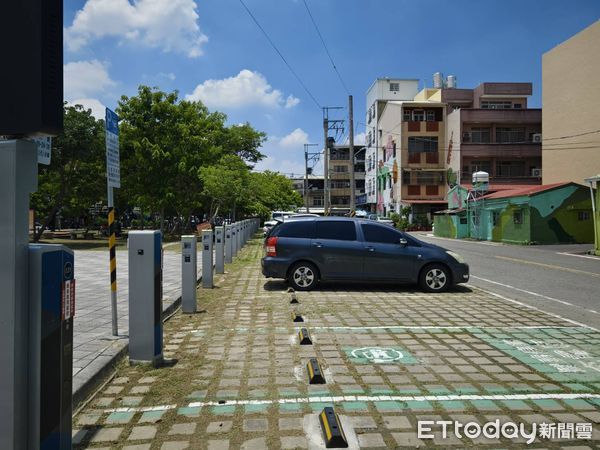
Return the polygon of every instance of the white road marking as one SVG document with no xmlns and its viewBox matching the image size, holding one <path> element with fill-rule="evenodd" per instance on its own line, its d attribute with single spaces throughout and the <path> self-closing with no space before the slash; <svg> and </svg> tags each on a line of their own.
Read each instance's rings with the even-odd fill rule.
<svg viewBox="0 0 600 450">
<path fill-rule="evenodd" d="M 548 312 L 541 309 L 516 300 L 512 299 L 482 288 L 471 285 L 472 288 L 480 290 L 496 297 L 504 300 L 527 308 L 532 309 L 576 325 L 579 327 L 585 328 L 600 332 L 599 330 L 593 327 L 561 316 L 560 315 Z M 518 290 L 521 290 L 512 286 L 506 285 L 481 278 L 482 280 L 501 285 Z M 532 293 L 530 294 L 540 296 L 553 300 L 555 300 L 540 294 Z M 593 312 L 598 314 L 596 311 L 583 309 L 586 311 Z M 582 309 L 584 308 L 578 307 Z"/>
<path fill-rule="evenodd" d="M 596 256 L 584 255 L 576 254 L 565 252 L 556 252 L 557 254 L 569 256 L 577 257 L 595 260 L 598 261 L 600 261 L 600 257 Z"/>
<path fill-rule="evenodd" d="M 471 275 L 471 277 L 489 283 L 494 284 L 511 289 L 525 293 L 530 295 L 542 298 L 568 306 L 575 307 L 595 314 L 599 314 L 597 311 L 584 308 L 578 305 L 565 301 L 534 292 L 526 290 L 510 285 L 503 283 L 498 282 L 484 278 Z M 490 291 L 485 291 L 492 294 L 494 294 Z M 569 320 L 561 317 L 557 316 L 565 320 Z"/>
<path fill-rule="evenodd" d="M 449 401 L 472 400 L 530 400 L 549 399 L 556 400 L 579 399 L 600 399 L 600 393 L 531 393 L 527 394 L 496 394 L 488 395 L 466 394 L 431 395 L 421 396 L 387 395 L 372 396 L 364 395 L 328 396 L 288 398 L 279 399 L 210 401 L 200 402 L 191 402 L 182 407 L 195 408 L 227 406 L 265 405 L 284 404 L 336 403 L 343 402 L 369 402 L 392 401 L 404 402 L 411 401 Z M 134 412 L 163 411 L 178 408 L 178 405 L 161 405 L 152 407 L 128 407 L 103 409 L 102 411 L 107 413 L 116 412 Z"/>
</svg>

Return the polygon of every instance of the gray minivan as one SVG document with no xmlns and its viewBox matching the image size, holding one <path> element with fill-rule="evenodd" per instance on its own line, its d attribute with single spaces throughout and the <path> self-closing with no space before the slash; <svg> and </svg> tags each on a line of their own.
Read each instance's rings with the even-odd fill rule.
<svg viewBox="0 0 600 450">
<path fill-rule="evenodd" d="M 459 255 L 436 245 L 426 243 L 386 225 L 371 221 L 342 217 L 320 217 L 291 220 L 276 225 L 265 238 L 265 255 L 261 262 L 263 275 L 269 278 L 286 279 L 296 290 L 313 290 L 320 281 L 356 281 L 398 283 L 418 283 L 424 291 L 441 292 L 459 283 L 467 282 L 469 278 L 469 267 Z"/>
</svg>

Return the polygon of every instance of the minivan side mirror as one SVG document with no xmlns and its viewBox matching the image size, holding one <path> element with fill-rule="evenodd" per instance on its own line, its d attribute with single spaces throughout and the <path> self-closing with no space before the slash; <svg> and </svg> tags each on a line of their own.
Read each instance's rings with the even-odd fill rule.
<svg viewBox="0 0 600 450">
<path fill-rule="evenodd" d="M 408 245 L 408 241 L 404 238 L 400 238 L 399 240 L 399 244 L 404 247 Z"/>
</svg>

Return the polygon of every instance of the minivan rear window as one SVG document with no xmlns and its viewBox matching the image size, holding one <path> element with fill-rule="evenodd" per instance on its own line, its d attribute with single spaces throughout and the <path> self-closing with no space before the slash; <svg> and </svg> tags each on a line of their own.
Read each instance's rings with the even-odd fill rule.
<svg viewBox="0 0 600 450">
<path fill-rule="evenodd" d="M 355 223 L 352 221 L 316 221 L 316 239 L 330 239 L 352 241 L 356 240 L 356 234 Z"/>
<path fill-rule="evenodd" d="M 277 227 L 276 234 L 272 234 L 272 236 L 282 237 L 303 238 L 307 238 L 309 239 L 314 237 L 314 220 L 298 220 L 296 221 L 285 222 Z"/>
</svg>

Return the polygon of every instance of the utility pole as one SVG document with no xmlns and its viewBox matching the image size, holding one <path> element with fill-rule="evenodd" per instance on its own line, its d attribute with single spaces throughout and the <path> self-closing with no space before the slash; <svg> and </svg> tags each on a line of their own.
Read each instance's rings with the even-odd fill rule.
<svg viewBox="0 0 600 450">
<path fill-rule="evenodd" d="M 354 145 L 354 138 L 353 115 L 353 99 L 352 95 L 349 95 L 349 152 L 351 165 L 350 170 L 350 183 L 351 187 L 350 208 L 350 216 L 355 216 L 356 212 L 356 207 L 355 200 L 356 202 L 355 181 L 355 168 Z"/>
<path fill-rule="evenodd" d="M 325 112 L 323 121 L 324 139 L 324 215 L 328 216 L 329 214 L 329 163 L 328 134 L 329 124 L 328 118 Z M 324 112 L 326 111 L 324 108 Z"/>
<path fill-rule="evenodd" d="M 304 144 L 305 167 L 304 193 L 304 199 L 305 203 L 306 213 L 310 213 L 309 206 L 308 185 L 308 149 L 306 144 Z"/>
</svg>

